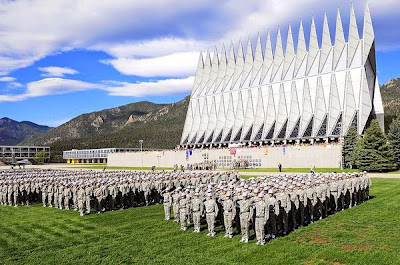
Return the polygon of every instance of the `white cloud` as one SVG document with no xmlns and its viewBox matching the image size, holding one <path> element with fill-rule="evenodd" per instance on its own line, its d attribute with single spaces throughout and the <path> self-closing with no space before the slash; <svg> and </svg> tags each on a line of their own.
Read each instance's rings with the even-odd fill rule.
<svg viewBox="0 0 400 265">
<path fill-rule="evenodd" d="M 12 102 L 21 101 L 29 98 L 63 94 L 96 89 L 106 91 L 112 96 L 127 96 L 131 97 L 158 96 L 188 93 L 190 92 L 195 77 L 189 77 L 182 79 L 169 79 L 152 82 L 133 83 L 110 81 L 105 81 L 101 84 L 85 82 L 77 80 L 58 78 L 46 78 L 41 80 L 28 83 L 25 92 L 21 94 L 0 95 L 0 102 Z"/>
<path fill-rule="evenodd" d="M 194 74 L 195 73 L 198 57 L 199 56 L 198 52 L 188 52 L 184 53 L 177 53 L 165 56 L 158 57 L 154 58 L 134 59 L 130 58 L 121 58 L 110 60 L 105 61 L 105 63 L 111 64 L 115 69 L 122 73 L 126 75 L 132 75 L 146 77 L 156 77 L 160 76 L 167 77 L 186 77 Z"/>
<path fill-rule="evenodd" d="M 70 93 L 103 87 L 102 85 L 95 84 L 76 80 L 57 78 L 46 78 L 41 80 L 28 83 L 26 86 L 26 90 L 24 93 L 15 95 L 0 95 L 0 102 L 10 102 L 21 101 L 30 98 L 51 95 L 63 94 Z"/>
<path fill-rule="evenodd" d="M 197 1 L 163 0 L 146 1 L 106 0 L 101 1 L 95 0 L 55 0 L 12 1 L 0 0 L 0 74 L 5 74 L 16 69 L 23 68 L 48 55 L 60 51 L 66 51 L 77 48 L 102 50 L 117 58 L 161 57 L 170 54 L 204 50 L 211 45 L 255 34 L 259 31 L 264 31 L 269 27 L 276 27 L 280 22 L 285 26 L 290 19 L 297 21 L 300 17 L 309 18 L 313 11 L 317 16 L 325 10 L 333 14 L 338 4 L 348 10 L 350 0 L 319 1 L 315 0 L 263 0 L 250 0 L 246 1 L 232 0 L 219 1 L 217 6 L 212 0 Z M 400 22 L 398 0 L 383 0 L 379 1 L 369 1 L 378 37 L 377 48 L 385 47 L 400 48 L 399 34 L 393 34 L 393 26 Z M 358 14 L 362 13 L 363 0 L 355 1 Z"/>
<path fill-rule="evenodd" d="M 4 76 L 5 77 L 0 77 L 0 82 L 11 82 L 15 80 L 15 78 L 14 77 Z"/>
<path fill-rule="evenodd" d="M 194 79 L 194 77 L 192 76 L 187 78 L 181 79 L 170 79 L 162 80 L 154 82 L 144 82 L 135 84 L 124 82 L 114 82 L 114 86 L 109 86 L 103 89 L 108 91 L 111 96 L 128 96 L 132 97 L 157 96 L 170 95 L 175 94 L 188 93 L 191 91 Z"/>
<path fill-rule="evenodd" d="M 28 83 L 27 88 L 25 95 L 28 97 L 34 97 L 50 95 L 70 93 L 75 92 L 98 88 L 99 85 L 92 83 L 85 82 L 77 80 L 66 79 L 58 78 L 46 78 L 41 80 Z"/>
<path fill-rule="evenodd" d="M 198 40 L 193 39 L 173 38 L 168 37 L 166 38 L 162 38 L 150 40 L 146 40 L 134 42 L 128 42 L 113 44 L 115 43 L 102 44 L 94 45 L 91 49 L 104 51 L 116 58 L 127 58 L 158 57 L 178 53 L 188 52 L 199 51 L 216 44 L 215 42 Z"/>
<path fill-rule="evenodd" d="M 63 76 L 67 74 L 71 75 L 76 74 L 79 72 L 75 70 L 67 67 L 58 67 L 52 66 L 50 67 L 41 67 L 37 69 L 43 72 L 45 72 L 40 76 L 51 77 L 65 77 Z"/>
</svg>

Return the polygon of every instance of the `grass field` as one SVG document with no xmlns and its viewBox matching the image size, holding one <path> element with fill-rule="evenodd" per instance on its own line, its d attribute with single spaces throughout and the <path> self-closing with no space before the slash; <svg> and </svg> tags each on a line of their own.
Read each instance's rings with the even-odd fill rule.
<svg viewBox="0 0 400 265">
<path fill-rule="evenodd" d="M 123 210 L 80 217 L 77 212 L 42 207 L 38 205 L 17 207 L 0 206 L 0 264 L 127 264 L 131 263 L 146 264 L 400 264 L 400 179 L 374 179 L 371 194 L 376 197 L 361 205 L 333 215 L 323 220 L 297 230 L 288 236 L 279 238 L 262 246 L 256 246 L 253 239 L 248 245 L 239 242 L 241 236 L 236 236 L 232 239 L 223 238 L 223 233 L 219 233 L 215 238 L 207 237 L 205 229 L 199 234 L 192 233 L 192 228 L 185 232 L 181 231 L 177 223 L 163 220 L 162 205 Z"/>
</svg>

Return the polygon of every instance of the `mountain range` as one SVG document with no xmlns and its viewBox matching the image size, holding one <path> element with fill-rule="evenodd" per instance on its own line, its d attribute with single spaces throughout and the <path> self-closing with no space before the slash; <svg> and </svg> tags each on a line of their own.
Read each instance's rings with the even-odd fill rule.
<svg viewBox="0 0 400 265">
<path fill-rule="evenodd" d="M 24 141 L 31 140 L 37 136 L 41 135 L 52 129 L 51 127 L 40 125 L 27 121 L 19 122 L 6 117 L 0 118 L 0 145 L 16 145 Z"/>
<path fill-rule="evenodd" d="M 139 140 L 143 140 L 143 148 L 174 148 L 179 142 L 183 128 L 190 97 L 189 96 L 178 102 L 170 104 L 157 104 L 145 101 L 129 104 L 118 107 L 81 115 L 49 131 L 34 138 L 31 138 L 20 143 L 26 145 L 43 145 L 51 147 L 52 161 L 62 161 L 62 150 L 94 148 L 123 147 L 139 148 Z"/>
<path fill-rule="evenodd" d="M 119 147 L 139 147 L 139 140 L 144 140 L 143 148 L 174 148 L 179 142 L 183 128 L 190 97 L 188 96 L 181 101 L 170 104 L 158 104 L 146 101 L 137 102 L 113 108 L 81 115 L 55 128 L 39 125 L 29 122 L 17 122 L 7 118 L 0 119 L 0 144 L 5 145 L 45 145 L 52 147 L 52 161 L 62 161 L 62 151 L 73 149 Z M 393 119 L 400 116 L 400 77 L 389 81 L 381 86 L 381 91 L 385 114 L 385 127 L 387 128 Z"/>
</svg>

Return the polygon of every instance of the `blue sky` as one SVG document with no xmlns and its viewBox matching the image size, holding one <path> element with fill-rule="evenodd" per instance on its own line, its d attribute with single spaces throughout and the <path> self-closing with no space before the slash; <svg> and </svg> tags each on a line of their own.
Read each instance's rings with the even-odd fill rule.
<svg viewBox="0 0 400 265">
<path fill-rule="evenodd" d="M 318 31 L 321 32 L 324 10 L 328 15 L 331 31 L 334 32 L 337 7 L 341 10 L 344 31 L 348 31 L 350 1 L 344 0 L 321 1 L 317 0 L 250 0 L 246 1 L 230 0 L 216 2 L 209 0 L 195 1 L 161 0 L 145 1 L 107 0 L 102 1 L 90 0 L 81 1 L 77 0 L 22 0 L 18 1 L 0 0 L 0 117 L 9 117 L 18 121 L 27 120 L 46 125 L 57 126 L 80 114 L 144 100 L 160 103 L 176 102 L 190 93 L 199 52 L 214 48 L 215 44 L 219 50 L 223 42 L 227 46 L 232 40 L 236 47 L 239 39 L 256 38 L 259 32 L 264 40 L 268 28 L 273 35 L 281 24 L 282 36 L 286 34 L 288 22 L 291 22 L 295 40 L 300 19 L 302 18 L 307 36 L 313 13 Z M 377 50 L 378 75 L 381 85 L 393 77 L 400 77 L 400 37 L 397 26 L 400 22 L 400 6 L 397 0 L 370 0 L 369 4 L 375 30 Z M 364 0 L 353 1 L 360 33 L 362 35 Z"/>
</svg>

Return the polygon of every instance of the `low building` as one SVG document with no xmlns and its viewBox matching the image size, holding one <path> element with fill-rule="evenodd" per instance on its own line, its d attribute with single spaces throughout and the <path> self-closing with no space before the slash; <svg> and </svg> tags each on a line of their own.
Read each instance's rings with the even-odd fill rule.
<svg viewBox="0 0 400 265">
<path fill-rule="evenodd" d="M 190 167 L 193 168 L 200 165 L 203 169 L 211 164 L 213 168 L 222 169 L 238 168 L 237 163 L 247 164 L 247 167 L 254 168 L 278 168 L 279 163 L 285 168 L 309 168 L 313 167 L 320 168 L 329 168 L 336 169 L 341 167 L 341 159 L 342 144 L 335 142 L 322 143 L 308 144 L 309 145 L 301 144 L 266 146 L 252 146 L 254 147 L 238 146 L 229 148 L 197 149 L 172 150 L 139 152 L 133 153 L 113 153 L 109 155 L 107 165 L 113 167 L 151 167 L 151 166 L 172 168 L 175 165 L 182 166 L 186 169 Z"/>
<path fill-rule="evenodd" d="M 66 151 L 63 151 L 63 159 L 67 160 L 67 163 L 75 164 L 76 163 L 108 163 L 108 155 L 111 153 L 122 153 L 139 152 L 142 150 L 143 152 L 154 151 L 157 149 L 151 149 L 129 148 L 102 148 L 100 149 L 84 149 L 80 150 L 74 149 Z"/>
<path fill-rule="evenodd" d="M 33 160 L 36 158 L 36 154 L 41 152 L 44 151 L 45 153 L 45 159 L 49 159 L 50 157 L 50 147 L 42 146 L 0 146 L 0 157 L 5 157 L 6 161 L 7 161 L 11 162 L 14 154 L 15 159 L 18 160 L 26 159 L 29 160 Z"/>
</svg>

